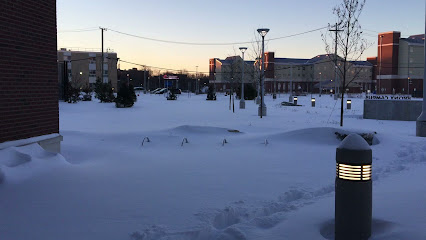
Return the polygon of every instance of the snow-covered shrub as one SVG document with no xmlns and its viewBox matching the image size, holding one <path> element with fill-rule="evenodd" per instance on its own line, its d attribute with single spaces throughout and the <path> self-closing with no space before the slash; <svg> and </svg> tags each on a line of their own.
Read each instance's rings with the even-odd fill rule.
<svg viewBox="0 0 426 240">
<path fill-rule="evenodd" d="M 99 99 L 101 103 L 104 102 L 113 102 L 115 98 L 113 92 L 112 86 L 111 83 L 102 83 L 100 79 L 101 78 L 98 78 L 95 84 L 95 97 Z"/>
<path fill-rule="evenodd" d="M 119 108 L 123 108 L 132 107 L 134 104 L 134 97 L 136 97 L 137 96 L 133 96 L 134 92 L 134 90 L 132 95 L 131 87 L 124 83 L 120 86 L 120 88 L 117 94 L 117 98 L 115 99 L 116 107 Z"/>
</svg>

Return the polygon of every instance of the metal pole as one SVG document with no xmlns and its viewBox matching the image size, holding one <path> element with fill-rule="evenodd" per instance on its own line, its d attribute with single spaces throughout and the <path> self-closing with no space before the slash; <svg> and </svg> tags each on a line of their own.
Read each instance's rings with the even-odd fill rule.
<svg viewBox="0 0 426 240">
<path fill-rule="evenodd" d="M 379 36 L 380 40 L 380 58 L 379 71 L 379 75 L 378 75 L 380 78 L 379 80 L 378 78 L 378 89 L 377 89 L 380 95 L 381 91 L 381 73 L 382 59 L 382 43 L 383 35 L 381 35 Z"/>
<path fill-rule="evenodd" d="M 291 72 L 290 87 L 290 91 L 289 102 L 292 102 L 293 100 L 293 94 L 292 96 L 293 90 L 293 65 L 291 65 L 290 72 Z"/>
<path fill-rule="evenodd" d="M 425 60 L 424 65 L 423 87 L 423 99 L 422 112 L 416 122 L 416 136 L 421 137 L 426 137 L 426 97 L 425 99 L 426 91 L 426 40 L 424 43 L 424 56 Z M 425 19 L 425 32 L 426 30 L 426 17 Z"/>
<path fill-rule="evenodd" d="M 197 95 L 198 93 L 198 86 L 199 88 L 197 80 L 198 78 L 198 66 L 196 66 L 196 70 L 195 83 L 196 84 L 195 91 Z"/>
<path fill-rule="evenodd" d="M 144 94 L 148 93 L 147 92 L 147 88 L 146 75 L 146 68 L 144 65 Z"/>
<path fill-rule="evenodd" d="M 260 104 L 260 88 L 261 76 L 262 78 L 261 74 L 261 70 L 259 73 L 259 78 L 257 82 L 257 91 L 256 104 Z M 260 60 L 261 62 L 261 58 L 258 59 L 259 66 L 261 69 L 261 66 L 259 62 Z"/>
<path fill-rule="evenodd" d="M 104 77 L 104 31 L 108 30 L 105 28 L 100 27 L 101 31 L 101 44 L 102 48 L 101 57 L 102 58 L 101 61 L 101 78 L 103 83 L 105 83 L 104 79 L 103 75 Z"/>
<path fill-rule="evenodd" d="M 407 78 L 408 82 L 407 87 L 408 95 L 410 92 L 409 88 L 410 86 L 410 46 L 408 43 L 408 63 L 407 76 L 408 76 Z"/>
<path fill-rule="evenodd" d="M 245 109 L 245 105 L 244 92 L 244 64 L 245 66 L 244 59 L 244 51 L 246 51 L 242 48 L 239 49 L 242 51 L 242 72 L 241 83 L 241 87 L 240 104 L 240 109 Z"/>
<path fill-rule="evenodd" d="M 260 87 L 261 87 L 261 97 L 260 112 L 259 114 L 261 118 L 265 115 L 266 115 L 266 106 L 264 102 L 264 76 L 265 78 L 264 72 L 265 74 L 264 67 L 265 69 L 264 62 L 265 58 L 264 53 L 264 37 L 262 34 L 262 62 L 261 69 L 262 67 L 261 73 L 262 75 Z"/>
</svg>

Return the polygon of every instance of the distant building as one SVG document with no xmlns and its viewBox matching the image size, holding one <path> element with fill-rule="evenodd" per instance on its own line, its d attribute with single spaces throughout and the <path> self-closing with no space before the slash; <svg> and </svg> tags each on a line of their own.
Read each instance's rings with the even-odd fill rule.
<svg viewBox="0 0 426 240">
<path fill-rule="evenodd" d="M 136 68 L 131 68 L 133 69 L 126 70 L 122 70 L 118 69 L 117 78 L 118 76 L 118 88 L 122 82 L 131 84 L 135 87 L 147 87 L 145 86 L 144 85 L 144 77 L 146 77 L 147 83 L 148 86 L 148 82 L 149 72 L 144 73 L 144 70 L 139 70 Z"/>
<path fill-rule="evenodd" d="M 265 84 L 264 82 L 265 91 L 271 93 L 276 89 L 276 92 L 288 92 L 292 89 L 295 92 L 319 92 L 320 88 L 333 91 L 336 80 L 334 62 L 333 63 L 334 55 L 319 55 L 310 59 L 286 58 L 275 58 L 274 52 L 265 52 Z M 229 57 L 223 60 L 216 58 L 210 59 L 210 73 L 209 75 L 211 83 L 215 83 L 220 86 L 217 90 L 225 89 L 229 89 L 231 82 L 240 82 L 242 59 L 238 56 L 233 57 Z M 360 92 L 374 89 L 374 82 L 372 81 L 374 65 L 366 61 L 349 61 L 350 70 L 347 72 L 348 79 L 354 79 L 349 85 L 348 92 Z M 260 77 L 259 70 L 260 61 L 245 61 L 245 83 L 253 82 L 255 85 Z M 341 80 L 337 77 L 337 85 L 339 86 Z M 342 59 L 338 57 L 338 64 L 341 64 Z"/>
<path fill-rule="evenodd" d="M 103 63 L 104 67 L 104 71 L 102 74 L 102 52 L 78 51 L 62 48 L 57 52 L 59 71 L 59 83 L 63 82 L 64 77 L 68 78 L 68 81 L 72 81 L 76 82 L 83 87 L 88 86 L 93 87 L 93 86 L 98 78 L 105 83 L 110 82 L 116 91 L 117 85 L 117 53 L 111 52 L 104 52 L 104 58 Z M 64 68 L 68 75 L 63 74 Z"/>
<path fill-rule="evenodd" d="M 423 91 L 424 51 L 424 34 L 414 35 L 407 38 L 401 38 L 401 33 L 397 31 L 378 33 L 378 56 L 367 58 L 371 63 L 376 64 L 375 69 L 376 91 L 381 94 L 409 94 L 418 97 L 423 97 Z"/>
<path fill-rule="evenodd" d="M 0 1 L 0 50 L 1 54 L 0 65 L 1 72 L 0 77 L 0 149 L 15 146 L 37 143 L 45 149 L 54 152 L 60 152 L 60 144 L 62 137 L 59 133 L 59 120 L 57 76 L 57 43 L 56 20 L 56 0 L 26 0 L 24 1 Z"/>
<path fill-rule="evenodd" d="M 210 59 L 209 72 L 209 82 L 215 85 L 217 91 L 228 91 L 233 85 L 233 88 L 237 88 L 241 85 L 242 69 L 242 65 L 243 61 L 240 56 L 232 56 L 222 60 L 217 58 Z M 244 83 L 254 83 L 259 77 L 259 72 L 255 68 L 255 61 L 244 61 L 245 66 L 244 71 Z"/>
</svg>

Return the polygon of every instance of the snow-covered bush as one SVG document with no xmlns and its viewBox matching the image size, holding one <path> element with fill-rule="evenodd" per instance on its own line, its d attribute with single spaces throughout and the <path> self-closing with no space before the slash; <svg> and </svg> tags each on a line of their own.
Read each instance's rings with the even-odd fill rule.
<svg viewBox="0 0 426 240">
<path fill-rule="evenodd" d="M 99 99 L 101 103 L 104 102 L 113 102 L 115 98 L 113 92 L 112 86 L 111 83 L 102 83 L 100 79 L 101 78 L 98 78 L 95 84 L 95 97 Z"/>
<path fill-rule="evenodd" d="M 117 98 L 115 99 L 116 107 L 119 108 L 123 108 L 132 107 L 134 104 L 134 100 L 136 97 L 136 96 L 133 89 L 133 93 L 132 94 L 131 86 L 127 86 L 127 84 L 123 83 L 120 87 L 120 88 L 117 94 Z"/>
</svg>

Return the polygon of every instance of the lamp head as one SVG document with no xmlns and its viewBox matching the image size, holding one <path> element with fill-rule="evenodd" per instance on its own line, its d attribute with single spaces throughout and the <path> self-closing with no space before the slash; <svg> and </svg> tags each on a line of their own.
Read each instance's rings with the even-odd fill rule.
<svg viewBox="0 0 426 240">
<path fill-rule="evenodd" d="M 258 32 L 263 38 L 269 31 L 269 29 L 267 28 L 260 28 L 256 30 L 258 31 Z"/>
<path fill-rule="evenodd" d="M 247 49 L 247 47 L 241 47 L 239 48 L 242 53 L 244 53 Z"/>
</svg>

